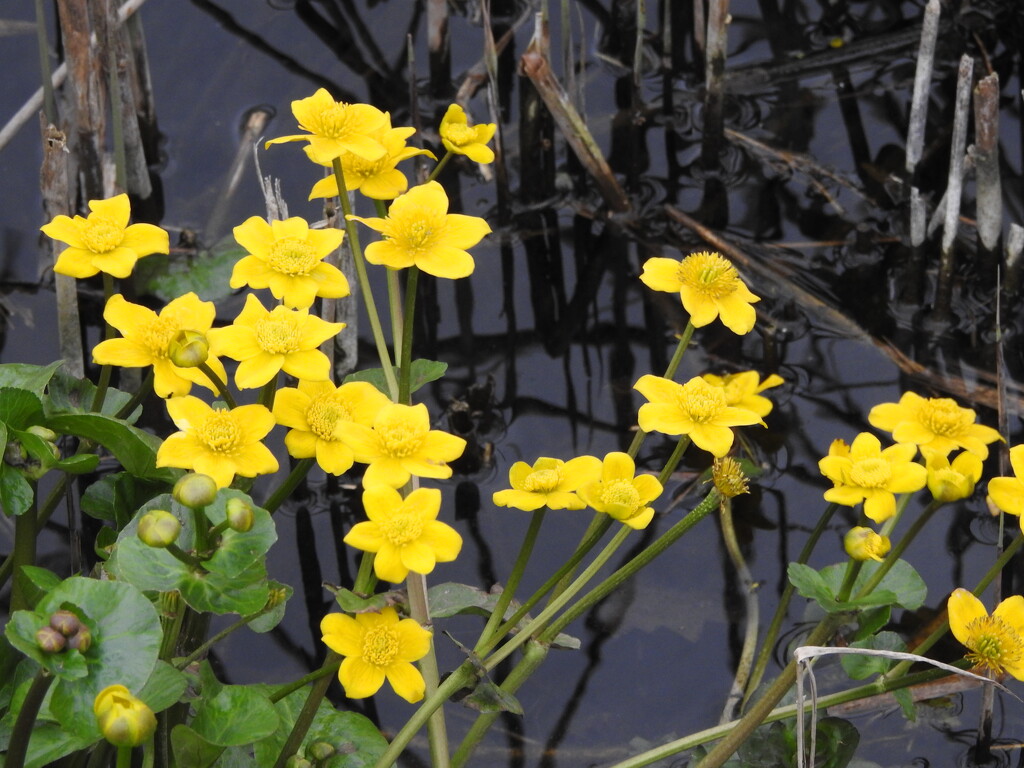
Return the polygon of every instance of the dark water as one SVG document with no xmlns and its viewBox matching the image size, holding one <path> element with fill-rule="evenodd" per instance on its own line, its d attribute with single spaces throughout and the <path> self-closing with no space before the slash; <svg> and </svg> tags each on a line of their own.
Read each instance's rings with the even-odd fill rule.
<svg viewBox="0 0 1024 768">
<path fill-rule="evenodd" d="M 601 202 L 558 138 L 551 158 L 520 144 L 520 80 L 510 72 L 533 27 L 522 27 L 505 58 L 503 127 L 511 181 L 509 215 L 500 221 L 497 185 L 464 166 L 460 178 L 463 211 L 488 217 L 497 233 L 475 251 L 478 271 L 466 282 L 428 286 L 424 353 L 450 363 L 448 378 L 425 395 L 435 416 L 472 387 L 495 383 L 492 420 L 480 424 L 480 440 L 494 444 L 494 465 L 454 477 L 445 498 L 468 545 L 458 563 L 439 568 L 436 578 L 485 584 L 505 578 L 526 525 L 527 513 L 490 507 L 490 494 L 504 487 L 512 461 L 619 449 L 640 401 L 629 390 L 640 374 L 663 369 L 679 310 L 649 295 L 635 278 L 646 257 L 707 247 L 664 215 L 665 203 L 687 212 L 749 254 L 748 282 L 762 300 L 756 332 L 742 339 L 711 327 L 698 332 L 683 375 L 752 367 L 784 376 L 767 431 L 747 430 L 766 472 L 758 490 L 735 508 L 765 622 L 784 584 L 784 573 L 824 506 L 817 462 L 834 438 L 853 439 L 874 403 L 896 400 L 904 389 L 958 398 L 992 423 L 994 268 L 975 252 L 973 228 L 963 226 L 951 318 L 932 317 L 939 245 L 934 238 L 917 256 L 903 246 L 907 209 L 889 175 L 900 172 L 921 5 L 913 2 L 787 3 L 733 2 L 724 124 L 741 135 L 725 142 L 717 170 L 700 164 L 704 114 L 686 4 L 673 3 L 678 27 L 668 54 L 658 34 L 648 33 L 641 89 L 630 90 L 633 40 L 627 3 L 582 2 L 570 11 L 573 49 L 585 63 L 577 75 L 591 129 L 629 192 L 634 212 L 610 224 L 590 214 Z M 344 2 L 270 4 L 238 1 L 148 3 L 143 12 L 163 144 L 159 179 L 165 228 L 190 230 L 208 246 L 264 207 L 249 165 L 219 229 L 210 229 L 210 211 L 222 195 L 245 113 L 262 104 L 276 111 L 268 137 L 295 132 L 288 104 L 322 85 L 392 109 L 395 125 L 408 123 L 403 37 L 415 11 L 400 0 L 356 5 L 362 31 Z M 552 653 L 542 673 L 521 690 L 526 719 L 501 723 L 477 757 L 479 763 L 576 766 L 608 764 L 633 752 L 717 723 L 743 632 L 742 602 L 714 522 L 709 519 L 572 631 L 584 640 L 584 651 Z M 285 624 L 273 636 L 233 636 L 217 655 L 230 682 L 283 682 L 305 673 L 321 653 L 315 628 L 326 605 L 318 583 L 343 581 L 353 566 L 338 559 L 333 530 L 347 520 L 346 494 L 314 476 L 310 495 L 283 509 L 270 574 L 297 587 Z M 1007 220 L 1021 213 L 1020 12 L 1012 2 L 945 8 L 920 184 L 935 201 L 944 189 L 957 59 L 965 51 L 1000 72 L 1003 98 L 1000 131 Z M 52 295 L 37 288 L 38 142 L 31 124 L 0 152 L 4 303 L 11 309 L 2 352 L 4 361 L 50 362 L 57 354 L 50 327 Z M 862 759 L 884 765 L 963 765 L 977 721 L 979 694 L 971 692 L 922 711 L 913 725 L 892 711 L 857 717 Z M 957 586 L 972 586 L 991 563 L 995 527 L 978 498 L 940 513 L 905 555 L 926 577 L 932 610 Z M 259 152 L 263 172 L 280 176 L 291 214 L 319 219 L 320 206 L 304 201 L 315 175 L 294 145 Z M 5 38 L 3 57 L 26 71 L 0 82 L 4 115 L 20 104 L 34 83 L 35 41 L 27 34 Z M 482 44 L 473 4 L 455 7 L 452 70 L 457 76 L 480 59 Z M 576 544 L 590 515 L 554 512 L 545 524 L 540 557 L 555 562 Z M 1004 306 L 1006 367 L 1020 377 L 1017 303 Z M 425 124 L 451 95 L 429 99 L 422 28 L 415 46 Z M 839 561 L 842 535 L 852 520 L 839 517 L 811 565 Z M 1020 738 L 1020 704 L 1008 698 L 995 719 L 999 738 Z M 398 727 L 412 708 L 385 695 L 378 704 L 384 729 Z M 651 438 L 640 457 L 657 469 L 669 446 Z M 350 67 L 353 47 L 375 64 L 370 78 Z M 471 712 L 453 706 L 450 727 L 457 734 L 471 722 Z M 465 643 L 477 625 L 465 619 L 445 626 Z M 525 9 L 494 5 L 498 22 L 513 22 Z M 843 679 L 821 665 L 819 686 L 844 687 Z M 656 518 L 650 537 L 677 520 L 678 507 Z M 460 652 L 441 643 L 441 668 L 457 665 Z M 343 45 L 328 23 L 332 17 L 357 40 Z M 527 573 L 525 588 L 541 583 L 547 573 L 540 566 Z M 470 105 L 477 121 L 488 120 L 486 103 L 479 97 Z M 973 217 L 973 183 L 966 184 L 964 216 Z M 679 491 L 701 466 L 693 466 L 668 490 Z M 60 532 L 53 535 L 54 563 L 64 558 Z M 790 618 L 801 619 L 804 601 L 795 601 Z M 648 3 L 651 31 L 660 5 Z M 553 41 L 563 34 L 554 8 Z M 911 633 L 919 618 L 899 617 Z"/>
</svg>

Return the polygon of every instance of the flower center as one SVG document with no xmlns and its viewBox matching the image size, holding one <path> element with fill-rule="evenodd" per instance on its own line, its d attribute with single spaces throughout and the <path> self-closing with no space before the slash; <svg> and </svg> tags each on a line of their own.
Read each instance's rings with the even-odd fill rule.
<svg viewBox="0 0 1024 768">
<path fill-rule="evenodd" d="M 453 145 L 461 147 L 475 142 L 477 133 L 475 128 L 461 123 L 449 123 L 445 129 L 445 136 Z"/>
<path fill-rule="evenodd" d="M 850 471 L 851 484 L 857 487 L 866 488 L 885 488 L 892 478 L 892 472 L 891 465 L 884 458 L 867 458 L 854 463 Z"/>
<path fill-rule="evenodd" d="M 548 493 L 555 491 L 561 479 L 558 469 L 544 469 L 534 471 L 525 478 L 523 490 L 527 492 Z"/>
<path fill-rule="evenodd" d="M 340 422 L 352 420 L 350 411 L 346 406 L 327 395 L 313 400 L 308 407 L 306 413 L 306 419 L 311 431 L 323 440 L 333 441 L 336 425 Z"/>
<path fill-rule="evenodd" d="M 235 421 L 228 412 L 214 412 L 198 427 L 198 437 L 210 450 L 220 453 L 228 453 L 234 450 L 241 438 L 241 431 Z"/>
<path fill-rule="evenodd" d="M 678 395 L 678 404 L 680 408 L 694 422 L 698 424 L 704 424 L 713 420 L 727 405 L 725 393 L 721 387 L 713 386 L 699 378 L 694 378 L 683 385 Z"/>
<path fill-rule="evenodd" d="M 1018 663 L 1024 656 L 1024 640 L 1007 624 L 997 615 L 979 617 L 967 625 L 971 652 L 967 654 L 967 658 L 977 665 L 996 672 L 1000 671 L 1004 666 Z"/>
<path fill-rule="evenodd" d="M 700 252 L 688 256 L 682 260 L 678 268 L 677 275 L 681 283 L 712 299 L 720 299 L 734 292 L 739 284 L 739 276 L 734 266 L 718 253 Z"/>
<path fill-rule="evenodd" d="M 299 342 L 301 334 L 299 320 L 296 315 L 285 312 L 280 312 L 276 310 L 257 322 L 255 328 L 257 344 L 264 351 L 273 354 L 287 354 L 299 350 Z"/>
<path fill-rule="evenodd" d="M 352 130 L 350 116 L 347 103 L 336 103 L 322 110 L 312 121 L 313 125 L 309 129 L 311 133 L 318 134 L 326 138 L 335 139 L 341 139 L 347 136 Z"/>
<path fill-rule="evenodd" d="M 374 428 L 379 435 L 385 452 L 392 458 L 404 458 L 415 455 L 420 448 L 424 435 L 405 415 L 396 409 L 389 413 L 382 414 Z"/>
<path fill-rule="evenodd" d="M 969 415 L 950 398 L 929 398 L 921 408 L 919 416 L 921 422 L 936 435 L 951 437 L 959 436 L 970 421 Z"/>
<path fill-rule="evenodd" d="M 362 649 L 362 660 L 369 664 L 380 667 L 386 667 L 392 664 L 399 650 L 399 640 L 397 632 L 390 626 L 377 626 L 367 630 L 363 636 Z"/>
<path fill-rule="evenodd" d="M 384 538 L 397 548 L 418 540 L 421 536 L 423 531 L 423 520 L 419 514 L 398 509 L 388 519 L 379 521 L 378 523 Z"/>
<path fill-rule="evenodd" d="M 93 214 L 88 219 L 81 233 L 83 239 L 89 250 L 98 254 L 108 253 L 118 247 L 124 239 L 124 229 L 115 222 L 104 217 Z"/>
<path fill-rule="evenodd" d="M 154 358 L 163 359 L 168 356 L 168 346 L 178 331 L 180 326 L 176 319 L 161 317 L 157 317 L 143 329 L 142 338 L 144 344 Z"/>
<path fill-rule="evenodd" d="M 601 494 L 601 502 L 606 505 L 616 505 L 631 513 L 635 512 L 640 503 L 640 495 L 632 482 L 628 480 L 616 480 L 604 485 Z"/>
<path fill-rule="evenodd" d="M 292 276 L 307 275 L 321 260 L 308 242 L 294 237 L 286 237 L 276 241 L 271 248 L 267 261 L 270 267 L 275 271 Z"/>
<path fill-rule="evenodd" d="M 362 181 L 369 179 L 394 166 L 388 164 L 391 155 L 386 154 L 378 160 L 370 161 L 350 152 L 347 152 L 342 155 L 342 162 L 345 170 L 358 178 Z"/>
</svg>

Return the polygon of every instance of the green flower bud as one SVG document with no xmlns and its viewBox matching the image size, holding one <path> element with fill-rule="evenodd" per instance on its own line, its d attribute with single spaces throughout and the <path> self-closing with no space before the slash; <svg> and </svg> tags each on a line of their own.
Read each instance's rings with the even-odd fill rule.
<svg viewBox="0 0 1024 768">
<path fill-rule="evenodd" d="M 84 653 L 91 647 L 92 639 L 91 633 L 85 626 L 81 626 L 77 632 L 68 638 L 67 642 L 68 648 Z"/>
<path fill-rule="evenodd" d="M 243 533 L 248 531 L 252 528 L 254 520 L 253 511 L 251 505 L 239 498 L 235 497 L 228 500 L 226 507 L 226 516 L 229 527 L 236 532 Z"/>
<path fill-rule="evenodd" d="M 39 648 L 45 653 L 50 654 L 54 654 L 62 652 L 65 648 L 67 642 L 65 636 L 59 631 L 50 626 L 45 626 L 36 631 L 36 642 Z"/>
<path fill-rule="evenodd" d="M 107 741 L 118 747 L 133 747 L 141 745 L 151 737 L 156 727 L 156 719 L 151 709 L 142 701 L 131 694 L 124 685 L 112 685 L 101 691 L 94 700 L 94 711 L 100 731 Z"/>
<path fill-rule="evenodd" d="M 50 615 L 49 626 L 58 631 L 65 637 L 69 637 L 77 632 L 83 626 L 77 615 L 68 610 L 59 610 Z"/>
<path fill-rule="evenodd" d="M 189 473 L 178 480 L 173 489 L 172 494 L 175 500 L 184 506 L 194 509 L 207 506 L 213 502 L 217 494 L 218 489 L 215 481 L 207 475 L 196 473 Z"/>
<path fill-rule="evenodd" d="M 58 438 L 58 434 L 55 432 L 43 426 L 36 425 L 28 427 L 25 431 L 40 438 L 46 442 L 55 443 Z"/>
<path fill-rule="evenodd" d="M 309 757 L 316 761 L 323 761 L 328 759 L 336 753 L 336 749 L 332 744 L 322 741 L 313 743 L 309 746 L 308 751 Z"/>
<path fill-rule="evenodd" d="M 156 548 L 165 548 L 176 541 L 181 531 L 181 522 L 171 513 L 164 510 L 152 510 L 143 515 L 138 524 L 137 532 L 139 539 L 149 546 Z"/>
<path fill-rule="evenodd" d="M 205 335 L 199 331 L 189 330 L 179 330 L 168 344 L 168 357 L 174 365 L 184 368 L 193 368 L 205 363 L 209 356 L 209 343 Z"/>
<path fill-rule="evenodd" d="M 312 768 L 312 763 L 307 759 L 298 755 L 293 755 L 285 762 L 285 768 Z"/>
</svg>

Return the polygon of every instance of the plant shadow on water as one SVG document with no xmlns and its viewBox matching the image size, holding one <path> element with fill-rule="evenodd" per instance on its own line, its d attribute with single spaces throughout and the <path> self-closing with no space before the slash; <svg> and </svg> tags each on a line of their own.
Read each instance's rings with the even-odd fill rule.
<svg viewBox="0 0 1024 768">
<path fill-rule="evenodd" d="M 738 536 L 757 584 L 762 616 L 771 615 L 792 561 L 824 507 L 818 462 L 836 436 L 849 440 L 867 427 L 867 410 L 908 390 L 957 399 L 995 425 L 1001 385 L 1012 444 L 1019 441 L 1021 354 L 1018 272 L 976 241 L 976 183 L 968 177 L 952 271 L 940 267 L 940 231 L 916 248 L 907 246 L 911 185 L 935 206 L 946 187 L 959 56 L 969 53 L 982 75 L 998 71 L 1000 168 L 1005 209 L 1019 217 L 1022 206 L 1020 93 L 1024 24 L 1019 11 L 997 0 L 943 10 L 922 159 L 909 177 L 904 146 L 922 12 L 920 4 L 887 0 L 840 3 L 732 2 L 721 104 L 722 133 L 715 145 L 690 3 L 649 3 L 652 16 L 638 46 L 633 2 L 579 2 L 562 18 L 553 7 L 551 39 L 563 43 L 568 66 L 557 66 L 625 191 L 631 210 L 609 214 L 598 187 L 545 114 L 529 82 L 513 73 L 534 27 L 529 7 L 492 0 L 494 39 L 510 38 L 499 54 L 498 114 L 488 116 L 483 91 L 473 102 L 476 120 L 502 123 L 505 162 L 486 180 L 469 162 L 447 170 L 453 207 L 489 218 L 496 232 L 477 253 L 477 273 L 453 286 L 421 280 L 423 356 L 449 363 L 448 376 L 428 390 L 432 408 L 477 449 L 455 469 L 453 507 L 470 556 L 446 567 L 445 580 L 492 584 L 508 573 L 527 517 L 516 510 L 494 510 L 486 500 L 506 485 L 505 470 L 515 460 L 624 450 L 635 427 L 637 375 L 662 369 L 686 320 L 675 297 L 645 291 L 635 278 L 647 257 L 715 248 L 734 259 L 761 301 L 757 333 L 742 337 L 708 326 L 685 364 L 686 376 L 751 368 L 783 376 L 766 432 L 748 431 L 753 455 L 765 471 L 754 493 L 734 502 Z M 396 124 L 411 124 L 404 34 L 413 33 L 421 123 L 431 126 L 483 54 L 478 7 L 454 5 L 449 55 L 427 51 L 425 4 L 325 2 L 250 4 L 193 0 L 193 4 L 152 4 L 143 11 L 163 139 L 161 165 L 154 168 L 165 226 L 186 229 L 178 257 L 231 235 L 223 224 L 263 211 L 263 202 L 250 168 L 215 217 L 236 143 L 234 123 L 260 103 L 285 116 L 290 102 L 318 86 L 390 110 Z M 583 640 L 583 652 L 565 653 L 518 693 L 528 718 L 506 717 L 478 757 L 509 766 L 602 765 L 718 721 L 746 629 L 747 601 L 717 532 L 709 522 L 569 629 Z M 216 660 L 229 682 L 284 682 L 305 673 L 323 657 L 318 620 L 332 605 L 320 583 L 350 583 L 357 567 L 340 538 L 361 512 L 353 489 L 316 475 L 283 508 L 269 572 L 305 591 L 270 635 L 235 634 L 218 649 Z M 857 716 L 861 758 L 882 764 L 966 764 L 981 695 L 974 691 L 919 708 L 915 725 L 890 710 Z M 924 532 L 906 555 L 930 585 L 927 607 L 898 619 L 905 635 L 921 633 L 948 593 L 986 570 L 998 531 L 979 494 Z M 49 335 L 50 295 L 35 295 L 35 228 L 7 225 L 6 302 L 13 311 L 6 324 L 4 361 L 48 362 L 56 356 L 34 337 Z M 292 212 L 319 219 L 319 204 L 304 202 L 309 181 L 281 156 L 259 152 L 263 172 L 280 176 Z M 570 551 L 587 518 L 561 511 L 548 517 L 541 550 Z M 39 163 L 29 130 L 0 153 L 8 178 L 35 178 Z M 405 705 L 391 699 L 360 705 L 388 731 L 407 717 Z M 0 194 L 12 220 L 35 222 L 37 201 L 10 187 Z M 684 465 L 667 487 L 673 497 L 689 493 L 706 465 Z M 673 511 L 661 509 L 635 546 L 637 552 L 674 521 Z M 637 465 L 659 467 L 673 445 L 650 439 Z M 461 662 L 461 650 L 440 638 L 441 670 Z M 830 524 L 836 554 L 852 516 Z M 1004 594 L 1020 593 L 1019 567 L 1004 575 Z M 453 729 L 466 728 L 472 717 L 453 708 Z M 58 529 L 52 561 L 67 558 Z M 997 711 L 999 728 L 1022 720 Z M 995 734 L 998 740 L 1020 740 L 1020 730 Z M 37 330 L 25 332 L 25 311 L 31 312 Z M 271 123 L 267 136 L 282 133 L 284 120 Z M 417 741 L 409 765 L 427 749 Z M 18 106 L 8 86 L 4 107 Z"/>
</svg>

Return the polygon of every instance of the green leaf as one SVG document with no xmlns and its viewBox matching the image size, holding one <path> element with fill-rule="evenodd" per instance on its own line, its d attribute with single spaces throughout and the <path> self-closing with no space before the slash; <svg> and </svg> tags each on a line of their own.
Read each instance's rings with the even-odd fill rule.
<svg viewBox="0 0 1024 768">
<path fill-rule="evenodd" d="M 22 567 L 15 577 L 19 582 L 19 587 L 31 606 L 35 607 L 44 596 L 63 582 L 55 573 L 41 567 L 27 565 Z"/>
<path fill-rule="evenodd" d="M 79 379 L 68 374 L 63 370 L 59 370 L 51 380 L 44 400 L 44 409 L 48 417 L 64 414 L 76 414 L 93 413 L 92 407 L 97 389 L 96 385 L 87 379 Z M 100 413 L 110 416 L 115 416 L 133 399 L 131 394 L 109 386 L 105 393 Z M 127 423 L 135 423 L 142 411 L 141 406 L 137 406 L 131 413 L 123 417 Z"/>
<path fill-rule="evenodd" d="M 895 604 L 901 604 L 899 595 L 893 589 L 888 589 L 891 572 L 873 592 L 862 597 L 852 598 L 844 602 L 837 602 L 836 594 L 841 587 L 847 568 L 845 563 L 826 567 L 819 572 L 803 564 L 791 563 L 787 570 L 788 577 L 800 594 L 817 602 L 828 613 L 856 612 L 866 608 Z M 878 563 L 873 562 L 863 566 L 851 594 L 856 595 L 860 586 L 864 584 L 873 572 Z"/>
<path fill-rule="evenodd" d="M 138 477 L 160 479 L 173 483 L 179 473 L 172 469 L 155 467 L 156 454 L 162 440 L 133 426 L 122 420 L 99 414 L 66 414 L 53 416 L 48 419 L 46 426 L 63 434 L 69 434 L 88 439 L 105 447 L 113 453 L 125 470 Z"/>
<path fill-rule="evenodd" d="M 212 744 L 200 736 L 191 728 L 183 724 L 179 724 L 174 726 L 171 732 L 171 745 L 177 765 L 189 768 L 207 768 L 217 761 L 224 750 L 224 747 Z"/>
<path fill-rule="evenodd" d="M 272 609 L 251 621 L 247 626 L 253 631 L 259 633 L 268 632 L 278 625 L 285 615 L 287 601 L 291 598 L 294 590 L 291 586 L 274 581 L 268 581 L 268 587 L 272 595 L 276 591 L 280 592 L 281 596 L 277 601 Z"/>
<path fill-rule="evenodd" d="M 229 500 L 235 498 L 239 499 L 251 506 L 253 513 L 253 525 L 249 531 L 242 533 L 229 529 L 223 532 L 219 546 L 213 556 L 203 564 L 206 569 L 230 577 L 236 576 L 251 567 L 253 563 L 263 560 L 270 548 L 277 539 L 276 529 L 272 518 L 266 510 L 257 506 L 247 494 L 231 489 L 224 489 L 218 493 L 213 503 L 206 508 L 205 512 L 210 522 L 215 525 L 226 519 L 226 507 Z"/>
<path fill-rule="evenodd" d="M 842 666 L 851 679 L 862 680 L 872 676 L 886 673 L 893 665 L 896 660 L 884 656 L 868 655 L 844 655 L 839 656 Z M 906 652 L 906 645 L 900 636 L 896 633 L 888 631 L 851 643 L 849 647 L 874 650 Z"/>
<path fill-rule="evenodd" d="M 888 624 L 891 617 L 891 605 L 885 605 L 878 608 L 860 612 L 857 617 L 858 625 L 858 629 L 854 636 L 854 640 L 862 640 L 876 633 Z"/>
<path fill-rule="evenodd" d="M 18 516 L 27 512 L 33 508 L 34 492 L 30 483 L 17 469 L 5 463 L 0 463 L 0 505 L 7 516 Z"/>
<path fill-rule="evenodd" d="M 916 722 L 917 715 L 916 707 L 911 692 L 909 688 L 902 688 L 891 691 L 905 717 L 911 722 Z"/>
<path fill-rule="evenodd" d="M 244 616 L 259 611 L 266 603 L 269 597 L 269 589 L 264 562 L 257 562 L 240 574 L 229 576 L 219 573 L 196 573 L 188 569 L 178 587 L 186 604 L 198 611 L 219 614 L 237 613 Z"/>
<path fill-rule="evenodd" d="M 414 393 L 426 384 L 439 379 L 443 377 L 448 367 L 447 363 L 423 359 L 412 360 L 410 366 L 410 393 Z M 344 383 L 355 381 L 364 381 L 370 383 L 383 393 L 390 395 L 388 390 L 383 368 L 374 368 L 354 372 L 345 377 Z M 400 370 L 396 365 L 393 369 L 396 380 L 400 378 Z"/>
<path fill-rule="evenodd" d="M 787 576 L 799 594 L 806 598 L 814 600 L 828 610 L 830 605 L 834 605 L 836 601 L 835 592 L 829 586 L 818 571 L 804 564 L 794 562 L 789 564 L 787 571 Z"/>
<path fill-rule="evenodd" d="M 138 262 L 133 277 L 141 292 L 149 293 L 167 302 L 193 291 L 204 301 L 216 301 L 232 294 L 229 283 L 234 264 L 247 253 L 245 249 L 239 246 L 231 235 L 220 241 L 207 251 L 201 251 L 195 258 L 182 258 L 156 254 Z"/>
<path fill-rule="evenodd" d="M 360 613 L 370 611 L 378 611 L 385 607 L 399 604 L 404 597 L 401 592 L 393 591 L 377 593 L 367 597 L 362 597 L 345 588 L 339 588 L 334 591 L 336 601 L 345 613 Z"/>
<path fill-rule="evenodd" d="M 156 713 L 164 710 L 178 702 L 188 687 L 188 677 L 165 661 L 158 660 L 149 678 L 137 695 L 143 701 Z"/>
<path fill-rule="evenodd" d="M 66 649 L 59 653 L 45 653 L 39 647 L 35 639 L 36 631 L 49 624 L 49 613 L 42 613 L 24 610 L 14 612 L 4 629 L 5 636 L 14 648 L 20 651 L 46 669 L 55 677 L 61 679 L 75 680 L 85 677 L 88 673 L 87 665 L 85 656 L 76 650 Z"/>
<path fill-rule="evenodd" d="M 221 746 L 237 746 L 261 740 L 273 734 L 278 729 L 279 717 L 273 705 L 265 695 L 251 686 L 235 685 L 226 685 L 214 696 L 204 696 L 197 705 L 196 715 L 191 724 L 195 732 L 209 743 Z"/>
<path fill-rule="evenodd" d="M 8 387 L 1 387 L 0 392 L 0 420 L 7 425 L 16 429 L 23 429 L 40 423 L 43 419 L 42 403 L 38 395 L 28 390 Z"/>
<path fill-rule="evenodd" d="M 912 566 L 904 560 L 897 560 L 876 588 L 875 592 L 888 592 L 892 594 L 891 603 L 909 610 L 915 610 L 923 605 L 927 595 L 927 588 L 923 580 Z M 863 564 L 850 595 L 857 595 L 882 564 L 874 561 L 867 561 Z M 845 572 L 846 564 L 839 564 L 822 569 L 822 576 L 833 590 L 837 590 Z M 852 602 L 858 605 L 873 604 L 862 600 Z M 883 601 L 875 601 L 875 605 L 885 604 Z"/>
<path fill-rule="evenodd" d="M 513 695 L 502 690 L 493 682 L 488 679 L 483 679 L 476 686 L 472 692 L 459 700 L 461 704 L 484 714 L 491 714 L 506 711 L 519 715 L 523 715 L 523 710 L 521 705 Z"/>
<path fill-rule="evenodd" d="M 0 387 L 12 387 L 27 390 L 41 396 L 50 380 L 63 363 L 62 361 L 57 361 L 46 366 L 14 363 L 6 364 L 0 364 Z"/>
<path fill-rule="evenodd" d="M 82 496 L 81 505 L 82 511 L 97 519 L 113 522 L 119 530 L 131 520 L 137 510 L 160 493 L 167 491 L 167 482 L 138 479 L 126 471 L 107 475 L 89 486 Z"/>
</svg>

